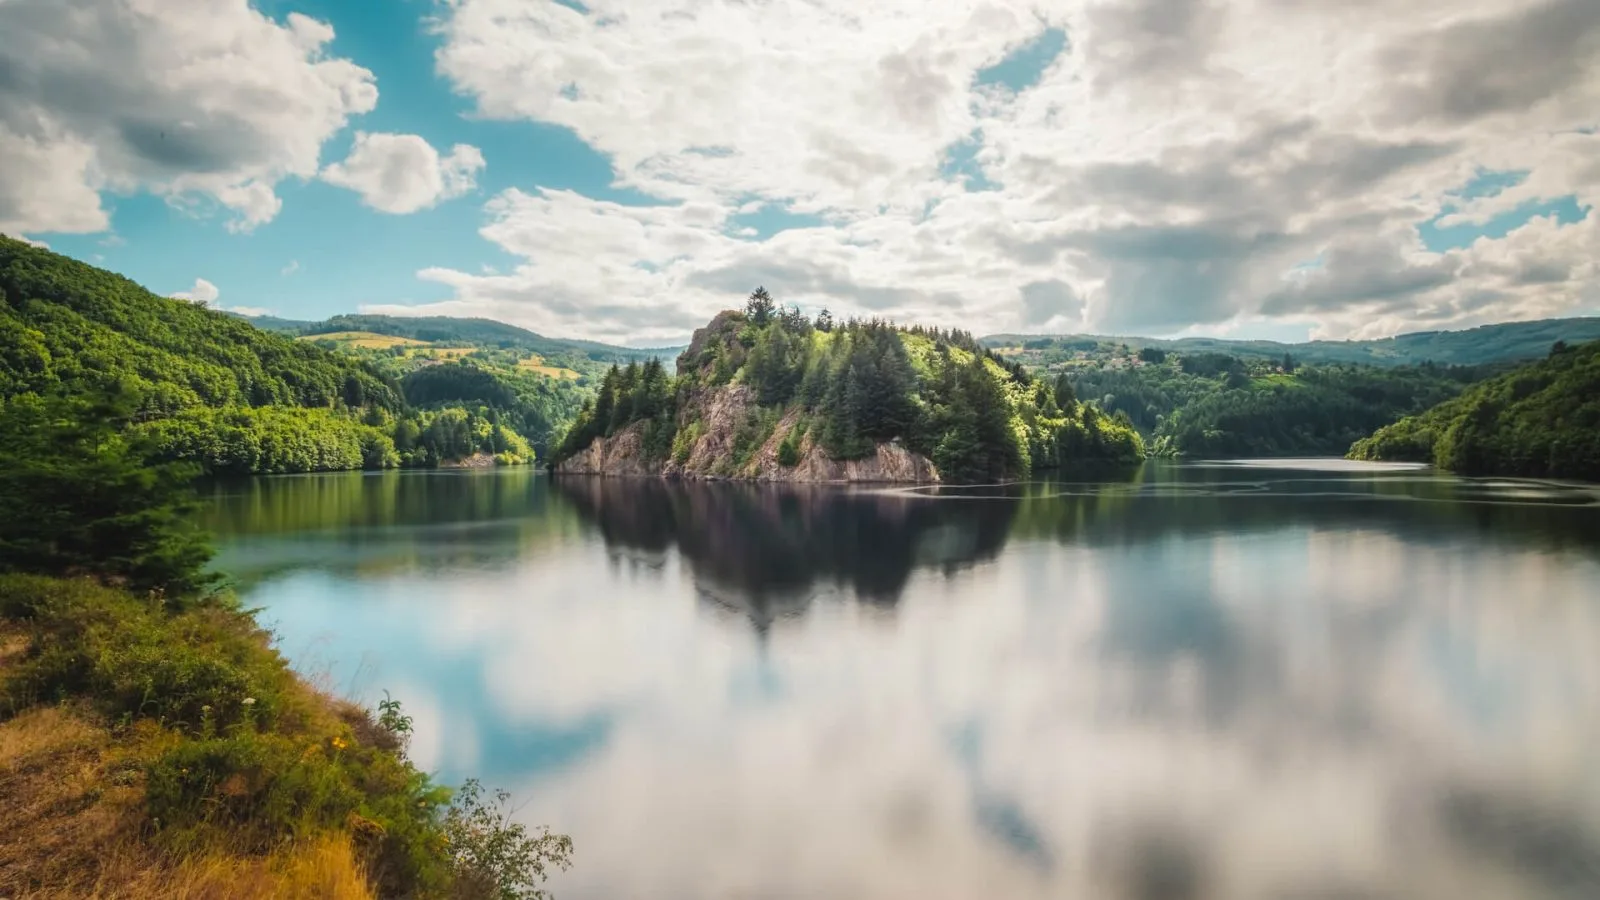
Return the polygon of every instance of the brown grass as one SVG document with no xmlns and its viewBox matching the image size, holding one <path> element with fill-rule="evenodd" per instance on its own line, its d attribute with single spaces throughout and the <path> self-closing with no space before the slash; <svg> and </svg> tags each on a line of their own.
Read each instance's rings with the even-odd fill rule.
<svg viewBox="0 0 1600 900">
<path fill-rule="evenodd" d="M 373 900 L 349 833 L 325 833 L 281 848 L 265 856 L 228 852 L 226 848 L 180 859 L 163 854 L 145 841 L 151 826 L 143 810 L 144 766 L 180 738 L 146 721 L 114 730 L 86 707 L 64 705 L 31 708 L 0 724 L 0 896 L 12 900 L 143 900 Z M 353 704 L 339 703 L 307 689 L 304 714 L 358 725 L 375 732 L 369 713 Z M 0 640 L 0 675 L 4 675 L 4 657 L 15 655 L 14 641 Z"/>
<path fill-rule="evenodd" d="M 519 368 L 536 372 L 547 377 L 575 379 L 581 377 L 580 372 L 567 368 L 544 365 L 541 357 L 536 355 L 530 358 L 521 360 L 517 364 Z"/>
<path fill-rule="evenodd" d="M 372 349 L 386 349 L 394 346 L 427 347 L 431 344 L 426 341 L 362 331 L 346 331 L 302 336 L 297 339 L 304 341 L 330 340 L 351 346 Z"/>
</svg>

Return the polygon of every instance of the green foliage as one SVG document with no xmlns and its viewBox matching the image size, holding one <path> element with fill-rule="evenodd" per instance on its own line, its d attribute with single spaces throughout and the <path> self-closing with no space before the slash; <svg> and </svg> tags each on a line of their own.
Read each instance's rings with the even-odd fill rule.
<svg viewBox="0 0 1600 900">
<path fill-rule="evenodd" d="M 744 420 L 740 422 L 734 431 L 732 447 L 727 458 L 723 460 L 723 474 L 734 475 L 744 469 L 749 463 L 758 449 L 764 445 L 774 432 L 781 412 L 774 408 L 752 407 Z"/>
<path fill-rule="evenodd" d="M 779 446 L 777 452 L 777 462 L 784 467 L 793 467 L 799 464 L 801 457 L 800 448 L 809 425 L 803 418 L 794 425 Z"/>
<path fill-rule="evenodd" d="M 1456 398 L 1376 431 L 1350 448 L 1351 458 L 1427 462 L 1461 473 L 1573 478 L 1600 481 L 1600 341 L 1579 346 L 1556 348 L 1548 358 L 1479 384 Z"/>
<path fill-rule="evenodd" d="M 0 237 L 0 401 L 32 395 L 91 396 L 114 392 L 133 399 L 129 415 L 140 437 L 149 439 L 156 459 L 193 461 L 216 473 L 274 473 L 432 465 L 482 452 L 506 463 L 532 462 L 537 446 L 547 447 L 578 411 L 584 387 L 517 367 L 517 354 L 501 361 L 487 348 L 482 363 L 405 362 L 375 351 L 335 352 L 258 329 L 239 317 L 151 294 L 121 277 L 27 245 Z M 450 408 L 461 414 L 440 418 Z"/>
<path fill-rule="evenodd" d="M 12 711 L 69 696 L 88 696 L 114 722 L 146 717 L 197 735 L 205 728 L 230 728 L 248 719 L 263 726 L 274 723 L 282 710 L 291 677 L 279 658 L 258 651 L 266 637 L 244 615 L 208 604 L 174 615 L 164 606 L 85 581 L 64 581 L 38 576 L 0 576 L 0 617 L 23 623 L 29 633 L 29 653 L 5 681 L 5 706 Z"/>
<path fill-rule="evenodd" d="M 0 237 L 0 347 L 0 398 L 27 393 L 95 394 L 121 387 L 138 396 L 140 417 L 164 416 L 188 407 L 225 405 L 331 407 L 339 404 L 399 409 L 399 394 L 372 367 L 251 326 L 243 319 L 182 301 L 156 296 L 125 278 L 11 239 Z"/>
<path fill-rule="evenodd" d="M 785 414 L 798 408 L 805 416 L 776 448 L 779 465 L 798 465 L 801 441 L 807 432 L 835 460 L 870 456 L 880 443 L 898 441 L 934 460 L 946 481 L 992 481 L 1026 476 L 1035 466 L 1046 468 L 1088 459 L 1131 461 L 1143 455 L 1142 441 L 1127 421 L 1097 415 L 1072 397 L 1070 384 L 1053 391 L 1035 383 L 1023 367 L 994 358 L 966 332 L 900 327 L 880 321 L 836 323 L 821 315 L 814 324 L 793 307 L 782 309 L 760 290 L 743 312 L 725 311 L 700 331 L 680 359 L 676 383 L 643 367 L 615 368 L 604 377 L 594 404 L 581 413 L 556 453 L 556 463 L 643 420 L 643 438 L 656 434 L 657 422 L 699 415 L 696 403 L 706 390 L 733 381 L 747 386 L 754 401 L 750 415 L 736 423 L 727 455 L 714 463 L 717 474 L 733 476 L 742 472 Z M 685 463 L 704 428 L 698 418 L 682 423 L 669 448 L 673 458 Z M 665 457 L 653 440 L 647 452 L 654 458 Z M 648 400 L 660 393 L 667 402 Z"/>
<path fill-rule="evenodd" d="M 214 581 L 201 571 L 211 552 L 189 517 L 192 507 L 188 483 L 196 471 L 192 466 L 149 462 L 149 446 L 125 428 L 136 401 L 126 394 L 94 401 L 24 397 L 0 401 L 0 555 L 0 571 L 93 575 L 122 583 L 135 590 L 163 592 L 177 598 L 199 591 Z"/>
<path fill-rule="evenodd" d="M 457 896 L 477 900 L 543 900 L 550 895 L 538 888 L 546 879 L 548 868 L 567 869 L 573 847 L 569 837 L 550 834 L 547 828 L 532 833 L 524 826 L 513 821 L 507 791 L 497 790 L 487 796 L 477 780 L 467 780 L 457 792 L 444 820 L 444 830 L 456 875 Z"/>
<path fill-rule="evenodd" d="M 234 406 L 221 408 L 197 407 L 137 427 L 149 440 L 156 459 L 197 461 L 208 471 L 221 474 L 292 473 L 390 467 L 400 464 L 392 439 L 380 429 L 365 425 L 347 415 L 327 409 Z"/>
<path fill-rule="evenodd" d="M 1481 370 L 1437 367 L 1296 366 L 1291 375 L 1275 360 L 1249 360 L 1208 354 L 1195 361 L 1187 356 L 1138 367 L 1084 366 L 1057 376 L 1078 395 L 1096 398 L 1104 410 L 1123 415 L 1144 434 L 1152 437 L 1156 454 L 1203 456 L 1269 456 L 1342 454 L 1354 440 L 1380 426 L 1453 396 L 1481 374 Z"/>
<path fill-rule="evenodd" d="M 703 422 L 694 421 L 676 431 L 672 447 L 672 459 L 681 465 L 688 462 L 693 452 L 694 447 L 704 432 Z"/>
<path fill-rule="evenodd" d="M 749 296 L 745 309 L 746 316 L 751 325 L 756 328 L 763 328 L 770 323 L 774 315 L 775 303 L 764 287 L 759 287 Z"/>
<path fill-rule="evenodd" d="M 641 365 L 630 363 L 625 369 L 614 366 L 603 377 L 594 402 L 584 406 L 558 446 L 555 455 L 557 462 L 584 450 L 597 438 L 613 436 L 635 422 L 647 422 L 646 433 L 642 435 L 647 458 L 659 460 L 664 459 L 675 450 L 677 404 L 673 381 L 658 358 Z"/>
</svg>

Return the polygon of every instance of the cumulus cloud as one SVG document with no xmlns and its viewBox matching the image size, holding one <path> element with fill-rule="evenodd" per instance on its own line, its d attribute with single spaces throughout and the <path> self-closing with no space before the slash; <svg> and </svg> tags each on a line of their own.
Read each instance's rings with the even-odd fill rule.
<svg viewBox="0 0 1600 900">
<path fill-rule="evenodd" d="M 188 301 L 204 306 L 214 306 L 220 295 L 219 289 L 212 283 L 202 278 L 196 278 L 194 285 L 191 289 L 172 293 L 168 296 L 173 298 Z"/>
<path fill-rule="evenodd" d="M 613 162 L 616 184 L 655 198 L 640 206 L 525 188 L 490 200 L 483 235 L 525 261 L 501 275 L 430 269 L 422 277 L 450 285 L 456 296 L 432 311 L 492 315 L 551 330 L 635 340 L 667 339 L 759 283 L 802 305 L 989 329 L 1175 331 L 1202 325 L 1315 319 L 1320 337 L 1560 314 L 1594 301 L 1595 204 L 1600 198 L 1600 7 L 1584 0 L 1421 0 L 1398 7 L 1281 0 L 1139 0 L 1133 4 L 892 0 L 868 6 L 836 0 L 796 5 L 591 0 L 583 8 L 502 0 L 454 0 L 439 16 L 437 70 L 486 117 L 564 125 Z M 1530 203 L 1574 197 L 1587 219 L 1566 225 L 1542 217 L 1464 247 L 1428 249 L 1417 226 L 1483 223 Z M 1067 38 L 1020 90 L 991 91 L 979 76 L 1054 28 Z M 775 234 L 744 217 L 766 207 L 809 218 Z M 1519 175 L 1498 192 L 1472 188 L 1487 172 Z"/>
<path fill-rule="evenodd" d="M 320 177 L 327 182 L 356 191 L 368 207 L 392 214 L 407 214 L 431 207 L 442 201 L 463 195 L 476 187 L 476 175 L 486 164 L 481 152 L 471 145 L 457 144 L 443 157 L 423 138 L 413 134 L 358 133 L 347 159 L 324 169 Z"/>
<path fill-rule="evenodd" d="M 322 144 L 353 116 L 373 110 L 378 94 L 370 71 L 324 52 L 334 35 L 329 25 L 293 12 L 281 24 L 253 9 L 246 0 L 216 0 L 179 7 L 161 0 L 8 0 L 0 4 L 0 159 L 0 229 L 42 232 L 95 232 L 110 226 L 101 194 L 151 191 L 194 210 L 225 209 L 231 229 L 246 230 L 271 220 L 282 207 L 274 186 L 284 178 L 315 176 Z"/>
</svg>

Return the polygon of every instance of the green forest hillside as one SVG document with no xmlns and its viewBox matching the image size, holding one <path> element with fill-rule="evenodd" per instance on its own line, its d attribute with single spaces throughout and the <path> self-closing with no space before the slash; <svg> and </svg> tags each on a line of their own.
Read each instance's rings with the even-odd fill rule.
<svg viewBox="0 0 1600 900">
<path fill-rule="evenodd" d="M 1484 382 L 1450 401 L 1381 429 L 1352 448 L 1349 456 L 1359 459 L 1427 462 L 1462 474 L 1555 477 L 1600 481 L 1600 340 L 1577 347 L 1557 345 L 1546 359 Z"/>
<path fill-rule="evenodd" d="M 1429 363 L 1441 366 L 1466 366 L 1532 360 L 1543 356 L 1557 340 L 1574 344 L 1600 339 L 1600 317 L 1582 317 L 1492 324 L 1465 330 L 1409 333 L 1390 338 L 1350 341 L 1314 341 L 1297 343 L 1196 337 L 1173 340 L 1139 337 L 1117 337 L 1094 335 L 994 335 L 981 339 L 984 345 L 1033 366 L 1045 366 L 1124 347 L 1136 352 L 1147 347 L 1183 354 L 1220 353 L 1244 358 L 1281 359 L 1286 353 L 1303 363 L 1336 364 L 1360 364 L 1378 366 L 1418 366 Z"/>
<path fill-rule="evenodd" d="M 672 359 L 684 348 L 678 347 L 639 349 L 582 340 L 552 338 L 509 324 L 482 318 L 412 317 L 360 314 L 346 314 L 315 322 L 268 318 L 250 320 L 259 327 L 314 338 L 346 332 L 364 332 L 442 346 L 528 351 L 588 373 L 593 370 L 597 374 L 611 363 L 643 362 L 651 358 Z"/>
<path fill-rule="evenodd" d="M 1106 411 L 1125 415 L 1149 439 L 1153 455 L 1205 457 L 1342 456 L 1354 441 L 1404 416 L 1420 412 L 1458 394 L 1472 383 L 1498 370 L 1487 367 L 1385 367 L 1346 365 L 1302 365 L 1289 355 L 1274 361 L 1211 353 L 1173 354 L 1147 347 L 1136 355 L 1072 366 L 1057 373 L 1079 396 L 1096 400 Z"/>
<path fill-rule="evenodd" d="M 123 277 L 21 242 L 0 237 L 0 403 L 38 405 L 52 398 L 116 398 L 112 406 L 136 434 L 150 441 L 154 458 L 194 461 L 215 472 L 293 472 L 437 464 L 473 457 L 511 463 L 532 461 L 534 450 L 520 428 L 546 439 L 576 413 L 578 396 L 542 395 L 538 383 L 558 381 L 529 373 L 529 384 L 504 384 L 467 363 L 442 363 L 415 379 L 368 361 L 256 328 L 244 319 L 183 301 L 158 296 Z"/>
<path fill-rule="evenodd" d="M 779 309 L 763 289 L 755 291 L 743 312 L 725 311 L 699 332 L 678 360 L 675 378 L 657 361 L 608 371 L 594 403 L 585 407 L 554 457 L 558 466 L 585 453 L 584 471 L 613 471 L 776 480 L 928 480 L 922 461 L 930 459 L 941 480 L 955 482 L 996 481 L 1088 460 L 1134 461 L 1143 455 L 1141 440 L 1129 422 L 1073 397 L 1069 384 L 1037 381 L 1023 367 L 1002 363 L 964 332 L 902 327 L 879 321 L 835 324 L 826 313 L 810 321 L 795 308 Z M 840 463 L 870 459 L 876 463 L 857 472 Z"/>
</svg>

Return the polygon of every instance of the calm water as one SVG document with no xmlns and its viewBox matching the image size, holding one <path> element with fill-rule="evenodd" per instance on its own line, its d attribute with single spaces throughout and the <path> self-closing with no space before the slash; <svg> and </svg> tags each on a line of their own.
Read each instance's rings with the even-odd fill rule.
<svg viewBox="0 0 1600 900">
<path fill-rule="evenodd" d="M 220 486 L 207 515 L 222 539 L 220 559 L 302 669 L 370 703 L 390 689 L 418 719 L 414 757 L 450 781 L 474 775 L 517 792 L 526 821 L 550 823 L 574 836 L 577 866 L 550 884 L 561 898 L 1110 898 L 1114 900 L 1600 897 L 1600 495 L 1592 489 L 1530 482 L 1461 480 L 1405 467 L 1282 461 L 1269 464 L 1155 465 L 1093 481 L 945 492 L 808 490 L 590 479 L 553 481 L 529 471 L 287 477 Z"/>
</svg>

